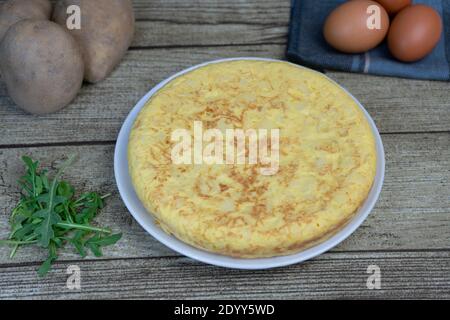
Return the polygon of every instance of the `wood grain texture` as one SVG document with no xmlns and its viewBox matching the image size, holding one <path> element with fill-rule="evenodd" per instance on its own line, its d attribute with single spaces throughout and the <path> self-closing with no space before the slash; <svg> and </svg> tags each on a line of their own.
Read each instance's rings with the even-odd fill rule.
<svg viewBox="0 0 450 320">
<path fill-rule="evenodd" d="M 269 0 L 256 0 L 244 1 L 234 0 L 225 2 L 220 0 L 210 1 L 203 1 L 164 0 L 152 1 L 140 0 L 134 2 L 137 21 L 136 26 L 136 36 L 132 45 L 135 48 L 149 47 L 182 46 L 190 47 L 195 46 L 238 45 L 263 44 L 285 44 L 287 39 L 290 11 L 290 0 L 273 1 Z"/>
<path fill-rule="evenodd" d="M 177 23 L 216 24 L 224 23 L 225 24 L 237 23 L 256 24 L 275 24 L 277 25 L 288 24 L 290 8 L 290 0 L 229 0 L 225 1 L 221 0 L 154 0 L 150 1 L 146 0 L 133 0 L 137 20 L 165 20 L 176 21 Z"/>
<path fill-rule="evenodd" d="M 36 265 L 30 264 L 0 267 L 0 299 L 32 298 L 37 299 L 192 299 L 335 299 L 349 298 L 358 299 L 382 299 L 391 298 L 424 299 L 428 298 L 443 299 L 450 299 L 450 252 L 442 252 L 382 253 L 328 253 L 306 262 L 283 268 L 257 271 L 233 270 L 210 266 L 185 258 L 176 257 L 120 260 L 72 262 L 58 263 L 46 279 L 39 279 L 35 272 Z M 67 266 L 77 264 L 81 270 L 81 290 L 70 291 L 66 286 L 67 277 Z M 377 265 L 381 272 L 381 290 L 367 290 L 367 269 L 369 265 Z"/>
<path fill-rule="evenodd" d="M 178 47 L 201 47 L 239 45 L 285 44 L 288 32 L 288 28 L 287 23 L 283 25 L 263 24 L 247 24 L 244 19 L 240 24 L 239 22 L 218 24 L 211 24 L 206 21 L 200 24 L 190 23 L 181 23 L 165 20 L 154 20 L 150 21 L 138 21 L 136 25 L 136 35 L 132 44 L 132 49 L 145 48 Z"/>
<path fill-rule="evenodd" d="M 362 104 L 369 112 L 374 119 L 380 132 L 393 132 L 450 131 L 450 83 L 438 81 L 427 81 L 376 76 L 372 76 L 339 72 L 327 71 L 326 74 L 350 91 Z"/>
<path fill-rule="evenodd" d="M 387 135 L 383 136 L 387 158 L 387 169 L 385 182 L 381 196 L 373 212 L 360 228 L 333 251 L 339 251 L 443 249 L 450 249 L 450 132 L 440 134 L 429 134 Z M 174 252 L 157 242 L 140 227 L 124 206 L 116 190 L 113 169 L 113 145 L 91 145 L 85 146 L 44 147 L 32 148 L 12 148 L 0 150 L 0 235 L 3 239 L 8 233 L 7 217 L 19 197 L 16 181 L 23 171 L 23 167 L 19 160 L 21 155 L 28 154 L 42 161 L 44 166 L 56 167 L 54 159 L 61 159 L 70 154 L 77 153 L 80 157 L 77 163 L 65 173 L 65 177 L 74 183 L 80 191 L 99 190 L 104 193 L 112 192 L 113 196 L 107 201 L 107 205 L 100 215 L 98 221 L 102 224 L 124 233 L 123 239 L 116 246 L 105 249 L 105 258 L 122 258 L 177 255 Z M 9 248 L 0 247 L 0 263 L 20 262 L 41 260 L 45 256 L 36 254 L 31 248 L 20 251 L 14 261 L 8 260 Z M 61 259 L 77 259 L 77 255 L 71 253 L 70 249 L 61 254 Z"/>
</svg>

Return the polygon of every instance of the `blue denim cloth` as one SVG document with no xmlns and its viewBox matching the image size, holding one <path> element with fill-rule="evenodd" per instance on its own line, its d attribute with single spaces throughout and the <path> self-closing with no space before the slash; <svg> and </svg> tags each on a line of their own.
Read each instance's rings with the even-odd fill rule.
<svg viewBox="0 0 450 320">
<path fill-rule="evenodd" d="M 450 0 L 417 0 L 413 3 L 422 3 L 431 6 L 438 11 L 443 20 L 444 30 L 440 41 L 431 54 L 419 61 L 412 63 L 404 63 L 392 58 L 385 42 L 378 47 L 364 54 L 346 54 L 336 51 L 325 42 L 322 32 L 325 19 L 332 10 L 346 0 L 292 0 L 292 6 L 287 57 L 291 61 L 317 69 L 331 69 L 352 72 L 420 79 L 437 80 L 450 80 Z"/>
</svg>

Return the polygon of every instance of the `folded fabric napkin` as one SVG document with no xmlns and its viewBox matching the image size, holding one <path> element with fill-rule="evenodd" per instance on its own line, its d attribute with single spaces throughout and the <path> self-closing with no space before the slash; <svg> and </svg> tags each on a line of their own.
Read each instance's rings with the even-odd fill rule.
<svg viewBox="0 0 450 320">
<path fill-rule="evenodd" d="M 385 42 L 378 47 L 366 53 L 360 54 L 347 54 L 338 52 L 325 42 L 322 32 L 324 23 L 330 12 L 346 0 L 292 0 L 292 6 L 287 55 L 289 60 L 318 69 L 331 69 L 362 73 L 420 79 L 437 80 L 450 80 L 450 0 L 418 0 L 412 2 L 429 5 L 438 11 L 443 20 L 444 29 L 440 41 L 431 54 L 419 61 L 411 63 L 403 63 L 392 57 Z"/>
</svg>

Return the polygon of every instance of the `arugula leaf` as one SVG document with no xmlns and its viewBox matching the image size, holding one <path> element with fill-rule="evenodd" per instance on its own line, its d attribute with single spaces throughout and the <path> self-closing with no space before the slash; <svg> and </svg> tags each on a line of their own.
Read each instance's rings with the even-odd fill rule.
<svg viewBox="0 0 450 320">
<path fill-rule="evenodd" d="M 84 235 L 85 237 L 86 232 L 81 230 L 77 230 L 72 238 L 68 238 L 68 241 L 74 246 L 76 250 L 80 255 L 80 256 L 84 257 L 87 255 L 86 251 L 84 247 L 85 243 L 85 240 L 83 240 Z"/>
<path fill-rule="evenodd" d="M 120 233 L 104 237 L 99 234 L 96 234 L 92 237 L 86 241 L 86 245 L 90 248 L 93 254 L 97 257 L 99 257 L 103 255 L 101 249 L 101 247 L 115 244 L 121 237 L 123 235 Z"/>
<path fill-rule="evenodd" d="M 40 218 L 44 219 L 40 222 L 39 226 L 34 229 L 34 232 L 39 235 L 39 239 L 38 244 L 45 248 L 49 246 L 50 242 L 55 236 L 54 227 L 57 223 L 62 222 L 60 216 L 51 210 L 44 209 L 46 210 L 41 210 L 32 215 L 36 218 Z"/>
<path fill-rule="evenodd" d="M 98 246 L 106 246 L 113 245 L 122 238 L 122 233 L 117 233 L 119 234 L 115 234 L 108 236 L 104 237 L 99 234 L 97 234 L 88 240 L 87 243 L 92 244 L 94 244 Z"/>
<path fill-rule="evenodd" d="M 52 242 L 49 246 L 49 255 L 48 257 L 43 263 L 38 270 L 38 275 L 42 277 L 46 274 L 47 274 L 50 269 L 53 262 L 57 259 L 56 247 Z"/>
<path fill-rule="evenodd" d="M 44 195 L 39 197 L 40 202 L 46 203 L 46 208 L 35 213 L 33 217 L 43 218 L 40 226 L 35 229 L 35 232 L 40 235 L 39 238 L 39 244 L 43 247 L 49 247 L 50 241 L 54 236 L 53 226 L 62 220 L 54 211 L 55 206 L 64 200 L 63 196 L 56 200 L 56 189 L 58 185 L 58 179 L 62 174 L 66 168 L 72 164 L 75 158 L 74 154 L 62 165 L 53 179 L 50 189 L 48 193 Z M 25 157 L 24 162 L 29 166 L 29 170 L 36 170 L 37 162 L 35 167 L 30 158 Z M 33 185 L 35 191 L 35 195 L 38 188 L 34 171 L 32 174 L 34 182 Z"/>
<path fill-rule="evenodd" d="M 20 246 L 37 245 L 48 250 L 48 257 L 37 271 L 40 276 L 47 274 L 58 255 L 58 249 L 63 248 L 67 242 L 72 244 L 81 257 L 85 257 L 87 253 L 86 249 L 90 249 L 95 256 L 102 256 L 101 248 L 117 243 L 121 238 L 122 234 L 112 234 L 110 229 L 92 225 L 93 220 L 104 205 L 104 200 L 109 194 L 102 196 L 95 192 L 87 192 L 76 198 L 75 188 L 68 182 L 60 179 L 65 169 L 73 163 L 75 156 L 71 156 L 59 169 L 51 181 L 46 170 L 39 170 L 39 161 L 33 161 L 29 156 L 22 156 L 26 169 L 26 174 L 20 178 L 18 182 L 23 194 L 17 205 L 12 211 L 9 221 L 11 230 L 9 237 L 5 240 L 0 240 L 0 245 L 11 245 L 12 249 L 10 257 L 13 258 Z"/>
</svg>

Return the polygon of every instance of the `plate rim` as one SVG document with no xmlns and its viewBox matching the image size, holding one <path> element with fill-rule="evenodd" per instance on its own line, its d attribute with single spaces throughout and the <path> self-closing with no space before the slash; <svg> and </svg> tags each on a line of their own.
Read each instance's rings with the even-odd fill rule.
<svg viewBox="0 0 450 320">
<path fill-rule="evenodd" d="M 348 90 L 326 75 L 315 70 L 280 59 L 252 57 L 236 57 L 232 58 L 217 59 L 192 66 L 176 73 L 160 82 L 144 95 L 130 111 L 122 125 L 117 138 L 114 153 L 114 173 L 117 187 L 122 200 L 130 213 L 143 229 L 161 243 L 171 249 L 180 254 L 204 263 L 222 267 L 238 269 L 259 270 L 286 266 L 302 262 L 313 258 L 333 248 L 349 237 L 365 220 L 373 209 L 380 195 L 385 175 L 385 154 L 382 139 L 374 121 L 363 106 Z M 164 232 L 155 222 L 154 218 L 143 206 L 136 194 L 129 175 L 128 166 L 128 138 L 135 119 L 148 100 L 159 90 L 172 80 L 195 69 L 211 64 L 238 60 L 272 61 L 287 63 L 296 67 L 318 73 L 346 92 L 357 104 L 362 111 L 371 128 L 375 139 L 377 160 L 375 179 L 367 197 L 356 213 L 346 225 L 331 237 L 311 247 L 294 254 L 264 258 L 236 258 L 206 251 L 192 246 L 175 237 Z"/>
</svg>

